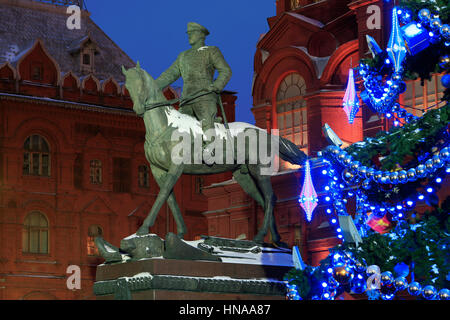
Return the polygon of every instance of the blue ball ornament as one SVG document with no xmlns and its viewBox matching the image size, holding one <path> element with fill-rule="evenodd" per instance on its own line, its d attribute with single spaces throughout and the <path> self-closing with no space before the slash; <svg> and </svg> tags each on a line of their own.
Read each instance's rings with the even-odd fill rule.
<svg viewBox="0 0 450 320">
<path fill-rule="evenodd" d="M 450 148 L 446 147 L 442 149 L 439 154 L 442 160 L 445 161 L 449 161 L 450 159 Z"/>
<path fill-rule="evenodd" d="M 429 300 L 433 300 L 436 298 L 437 294 L 437 292 L 433 285 L 427 285 L 429 286 L 425 286 L 422 291 L 422 295 L 425 299 Z"/>
<path fill-rule="evenodd" d="M 438 293 L 439 299 L 442 300 L 450 300 L 450 290 L 443 288 L 445 289 L 441 289 Z"/>
<path fill-rule="evenodd" d="M 388 285 L 392 284 L 392 283 L 394 279 L 392 273 L 390 271 L 386 271 L 382 273 L 381 274 L 381 284 L 384 285 Z"/>
<path fill-rule="evenodd" d="M 427 174 L 425 165 L 421 164 L 416 167 L 416 173 L 419 178 L 422 178 L 426 176 L 426 174 Z"/>
<path fill-rule="evenodd" d="M 402 262 L 398 263 L 394 266 L 394 273 L 395 273 L 397 277 L 406 277 L 409 273 L 409 266 L 406 264 Z"/>
<path fill-rule="evenodd" d="M 441 82 L 444 87 L 446 88 L 450 88 L 450 74 L 448 74 L 444 75 L 441 79 Z"/>
<path fill-rule="evenodd" d="M 441 157 L 438 155 L 434 155 L 432 158 L 433 164 L 436 168 L 440 168 L 444 166 L 444 161 L 442 161 Z"/>
<path fill-rule="evenodd" d="M 430 10 L 426 9 L 421 9 L 419 12 L 419 19 L 423 22 L 428 22 L 431 18 L 431 14 Z"/>
<path fill-rule="evenodd" d="M 417 282 L 411 282 L 408 287 L 408 291 L 411 295 L 415 296 L 419 296 L 421 294 L 422 290 L 422 289 L 421 285 Z"/>
<path fill-rule="evenodd" d="M 407 287 L 408 286 L 407 281 L 405 277 L 399 277 L 394 280 L 394 284 L 395 288 L 399 291 L 405 290 Z"/>
<path fill-rule="evenodd" d="M 442 36 L 447 39 L 449 39 L 450 37 L 450 26 L 447 24 L 443 24 L 441 27 L 440 31 Z"/>
</svg>

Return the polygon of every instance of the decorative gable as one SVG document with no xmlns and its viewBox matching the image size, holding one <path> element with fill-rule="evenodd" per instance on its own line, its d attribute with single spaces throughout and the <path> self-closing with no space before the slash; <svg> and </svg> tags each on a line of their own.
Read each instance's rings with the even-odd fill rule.
<svg viewBox="0 0 450 320">
<path fill-rule="evenodd" d="M 78 57 L 80 69 L 81 74 L 95 73 L 95 56 L 100 53 L 99 47 L 96 41 L 93 40 L 90 33 L 81 38 L 73 41 L 69 48 L 69 53 L 74 56 Z"/>
<path fill-rule="evenodd" d="M 91 214 L 115 215 L 115 214 L 112 210 L 105 202 L 102 198 L 98 197 L 96 197 L 86 204 L 84 208 L 81 211 L 82 213 Z"/>
<path fill-rule="evenodd" d="M 20 80 L 35 82 L 57 86 L 60 80 L 60 68 L 58 64 L 46 49 L 42 41 L 38 39 L 31 48 L 25 50 L 17 56 L 15 61 L 13 62 L 16 66 Z"/>
</svg>

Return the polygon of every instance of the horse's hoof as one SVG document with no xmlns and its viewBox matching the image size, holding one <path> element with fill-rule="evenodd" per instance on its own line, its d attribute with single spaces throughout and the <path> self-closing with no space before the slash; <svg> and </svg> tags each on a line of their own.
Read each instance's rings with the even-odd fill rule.
<svg viewBox="0 0 450 320">
<path fill-rule="evenodd" d="M 253 240 L 255 243 L 260 244 L 260 245 L 264 243 L 264 237 L 266 236 L 262 235 L 259 235 L 259 234 L 255 236 Z"/>
<path fill-rule="evenodd" d="M 275 241 L 272 243 L 275 247 L 280 248 L 282 248 L 289 249 L 289 247 L 287 243 L 280 241 Z"/>
<path fill-rule="evenodd" d="M 148 229 L 148 227 L 145 227 L 143 226 L 141 227 L 137 230 L 136 235 L 141 236 L 149 234 Z"/>
</svg>

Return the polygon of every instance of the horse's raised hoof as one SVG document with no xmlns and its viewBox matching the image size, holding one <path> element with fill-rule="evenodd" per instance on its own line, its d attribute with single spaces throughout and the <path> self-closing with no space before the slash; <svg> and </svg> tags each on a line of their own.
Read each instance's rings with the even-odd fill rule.
<svg viewBox="0 0 450 320">
<path fill-rule="evenodd" d="M 149 234 L 148 227 L 141 226 L 138 230 L 137 229 L 136 235 L 141 236 Z"/>
</svg>

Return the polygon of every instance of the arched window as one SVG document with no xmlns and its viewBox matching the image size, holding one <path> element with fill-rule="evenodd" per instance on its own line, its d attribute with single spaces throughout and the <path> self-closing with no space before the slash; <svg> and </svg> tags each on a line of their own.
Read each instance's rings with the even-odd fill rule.
<svg viewBox="0 0 450 320">
<path fill-rule="evenodd" d="M 50 176 L 50 151 L 49 146 L 45 139 L 39 135 L 32 135 L 25 140 L 24 147 L 23 175 Z"/>
<path fill-rule="evenodd" d="M 48 221 L 44 214 L 38 211 L 34 211 L 29 213 L 25 219 L 23 227 L 22 240 L 22 251 L 25 253 L 32 253 L 47 254 L 49 251 L 49 226 Z"/>
<path fill-rule="evenodd" d="M 102 182 L 102 162 L 99 160 L 91 160 L 90 163 L 90 180 L 92 184 L 101 184 Z"/>
<path fill-rule="evenodd" d="M 140 165 L 138 168 L 138 177 L 139 187 L 145 188 L 149 188 L 150 184 L 149 183 L 149 167 L 145 165 Z"/>
<path fill-rule="evenodd" d="M 103 231 L 101 227 L 97 225 L 91 225 L 88 230 L 87 243 L 87 254 L 90 256 L 98 256 L 100 255 L 97 247 L 95 244 L 95 238 L 103 235 Z"/>
<path fill-rule="evenodd" d="M 283 79 L 277 91 L 276 106 L 279 134 L 281 136 L 288 139 L 293 142 L 303 151 L 307 154 L 307 115 L 306 102 L 303 97 L 306 92 L 306 84 L 304 78 L 297 73 L 291 73 Z"/>
</svg>

